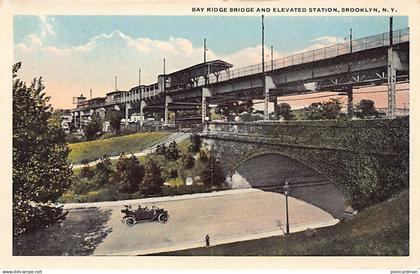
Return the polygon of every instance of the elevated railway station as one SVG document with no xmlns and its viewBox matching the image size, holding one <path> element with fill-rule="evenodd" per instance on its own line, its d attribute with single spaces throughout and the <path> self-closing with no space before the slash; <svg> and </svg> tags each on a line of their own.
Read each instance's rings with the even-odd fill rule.
<svg viewBox="0 0 420 274">
<path fill-rule="evenodd" d="M 276 105 L 278 97 L 306 94 L 328 91 L 347 96 L 348 113 L 351 117 L 353 110 L 353 89 L 363 87 L 375 85 L 388 85 L 388 117 L 395 118 L 395 84 L 409 82 L 409 28 L 394 31 L 348 41 L 331 46 L 295 54 L 278 59 L 238 69 L 232 69 L 233 65 L 222 60 L 215 60 L 205 62 L 167 74 L 162 74 L 157 77 L 157 82 L 150 85 L 138 85 L 127 91 L 116 90 L 108 93 L 106 97 L 87 100 L 83 97 L 78 98 L 77 107 L 71 110 L 75 127 L 80 128 L 89 121 L 89 117 L 94 113 L 104 116 L 107 111 L 115 110 L 124 112 L 126 121 L 131 113 L 140 113 L 140 127 L 144 120 L 144 111 L 164 112 L 164 124 L 168 125 L 168 117 L 170 112 L 189 111 L 197 113 L 192 119 L 204 122 L 206 115 L 206 109 L 209 104 L 219 105 L 248 100 L 265 100 L 265 116 L 268 120 L 268 103 L 272 102 Z"/>
</svg>

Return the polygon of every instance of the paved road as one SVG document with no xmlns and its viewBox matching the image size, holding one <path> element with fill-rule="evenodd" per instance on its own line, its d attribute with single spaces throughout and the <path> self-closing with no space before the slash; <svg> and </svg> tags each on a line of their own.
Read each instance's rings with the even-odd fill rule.
<svg viewBox="0 0 420 274">
<path fill-rule="evenodd" d="M 167 198 L 150 200 L 144 200 L 143 205 L 151 206 L 153 204 L 169 211 L 170 217 L 168 223 L 148 222 L 137 224 L 131 228 L 121 222 L 121 202 L 97 203 L 93 205 L 106 209 L 112 209 L 112 213 L 107 225 L 112 231 L 96 249 L 93 255 L 139 255 L 204 246 L 205 235 L 209 233 L 211 245 L 272 236 L 283 234 L 285 215 L 285 200 L 283 194 L 262 191 L 254 189 L 234 190 L 217 193 L 190 195 L 183 197 Z M 329 213 L 297 199 L 289 198 L 289 209 L 291 228 L 292 232 L 323 226 L 332 225 L 338 222 Z M 78 205 L 68 205 L 69 209 Z M 133 207 L 139 204 L 132 202 Z"/>
</svg>

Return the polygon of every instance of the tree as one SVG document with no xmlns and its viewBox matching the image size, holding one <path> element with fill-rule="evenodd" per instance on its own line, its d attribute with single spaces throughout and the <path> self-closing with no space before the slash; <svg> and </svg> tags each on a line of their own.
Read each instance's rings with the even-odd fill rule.
<svg viewBox="0 0 420 274">
<path fill-rule="evenodd" d="M 374 105 L 374 101 L 365 99 L 363 99 L 356 105 L 357 113 L 356 111 L 356 116 L 360 118 L 365 118 L 378 115 L 378 113 Z"/>
<path fill-rule="evenodd" d="M 34 79 L 29 87 L 17 77 L 17 73 L 22 63 L 18 63 L 13 66 L 13 194 L 13 235 L 29 232 L 63 219 L 64 215 L 62 209 L 52 205 L 70 185 L 72 172 L 71 163 L 68 159 L 69 150 L 65 141 L 65 134 L 58 123 L 51 119 L 52 108 L 48 103 L 50 97 L 46 96 L 42 78 Z"/>
<path fill-rule="evenodd" d="M 263 116 L 259 114 L 250 112 L 244 112 L 238 117 L 240 117 L 240 121 L 247 122 L 251 122 L 256 121 L 263 120 Z"/>
<path fill-rule="evenodd" d="M 204 149 L 200 149 L 199 156 L 199 160 L 204 163 L 205 161 L 206 163 L 209 159 L 208 153 L 209 155 L 209 153 L 207 149 L 203 148 Z"/>
<path fill-rule="evenodd" d="M 117 187 L 119 192 L 131 193 L 139 190 L 140 186 L 145 174 L 144 167 L 140 163 L 137 157 L 133 155 L 128 158 L 124 155 L 121 155 L 116 165 L 116 168 L 118 180 Z"/>
<path fill-rule="evenodd" d="M 112 163 L 109 157 L 104 156 L 104 157 L 100 159 L 100 161 L 96 164 L 96 168 L 94 177 L 95 181 L 98 186 L 102 186 L 107 184 L 109 183 L 109 179 L 113 171 L 112 167 Z"/>
<path fill-rule="evenodd" d="M 215 113 L 227 118 L 229 120 L 230 120 L 233 112 L 232 107 L 232 103 L 226 103 L 228 104 L 217 106 L 215 109 Z"/>
<path fill-rule="evenodd" d="M 110 126 L 113 128 L 114 132 L 114 134 L 120 134 L 121 126 L 121 120 L 123 117 L 121 112 L 116 110 L 112 110 L 114 111 L 109 112 L 108 117 L 109 123 L 110 121 Z"/>
<path fill-rule="evenodd" d="M 168 150 L 165 156 L 166 159 L 172 161 L 176 161 L 179 157 L 179 149 L 177 143 L 174 141 L 169 144 Z"/>
<path fill-rule="evenodd" d="M 193 156 L 189 154 L 182 154 L 181 160 L 182 166 L 183 169 L 187 170 L 193 168 L 195 164 L 195 160 Z"/>
<path fill-rule="evenodd" d="M 204 184 L 209 187 L 218 186 L 222 186 L 225 182 L 225 176 L 224 172 L 219 163 L 214 156 L 210 156 L 209 160 L 206 164 L 204 168 L 202 176 Z"/>
<path fill-rule="evenodd" d="M 325 102 L 322 103 L 322 118 L 325 119 L 336 119 L 338 116 L 342 107 L 342 105 L 339 99 L 337 98 L 331 98 L 329 101 Z"/>
<path fill-rule="evenodd" d="M 220 106 L 216 106 L 215 113 L 224 116 L 229 120 L 231 120 L 237 115 L 242 113 L 246 111 L 252 113 L 253 109 L 253 107 L 252 109 L 253 104 L 252 100 L 246 100 L 248 101 L 240 102 L 230 102 Z"/>
<path fill-rule="evenodd" d="M 337 98 L 333 98 L 329 100 L 330 101 L 319 103 L 321 102 L 316 102 L 311 104 L 309 107 L 305 107 L 304 110 L 304 118 L 308 120 L 334 119 L 337 119 L 338 116 L 342 107 L 342 105 L 339 99 Z"/>
<path fill-rule="evenodd" d="M 102 129 L 102 124 L 100 118 L 95 114 L 93 114 L 91 118 L 91 120 L 88 124 L 85 129 L 85 136 L 88 141 L 96 139 L 96 138 L 101 131 Z"/>
<path fill-rule="evenodd" d="M 151 160 L 147 163 L 147 164 L 145 168 L 145 173 L 142 184 L 140 186 L 140 190 L 142 193 L 149 194 L 156 194 L 161 192 L 164 181 L 162 178 L 161 171 L 160 167 L 158 165 L 155 161 Z"/>
<path fill-rule="evenodd" d="M 291 107 L 288 103 L 282 103 L 278 105 L 277 106 L 275 110 L 277 116 L 280 117 L 280 116 L 283 117 L 284 120 L 290 120 L 294 118 L 294 115 L 292 114 Z"/>
<path fill-rule="evenodd" d="M 201 147 L 202 141 L 200 137 L 196 134 L 192 134 L 190 137 L 190 141 L 191 143 L 189 147 L 189 151 L 193 153 L 195 153 L 199 152 Z"/>
<path fill-rule="evenodd" d="M 168 150 L 165 144 L 163 142 L 162 144 L 157 146 L 155 152 L 156 155 L 160 155 L 164 156 L 166 155 Z"/>
<path fill-rule="evenodd" d="M 322 119 L 322 103 L 318 102 L 314 102 L 316 103 L 312 103 L 309 107 L 305 107 L 303 111 L 304 117 L 304 119 L 309 120 L 318 120 Z"/>
</svg>

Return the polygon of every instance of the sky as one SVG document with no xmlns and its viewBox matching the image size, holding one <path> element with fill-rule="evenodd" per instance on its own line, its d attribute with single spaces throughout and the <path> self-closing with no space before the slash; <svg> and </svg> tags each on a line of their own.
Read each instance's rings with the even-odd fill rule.
<svg viewBox="0 0 420 274">
<path fill-rule="evenodd" d="M 261 17 L 257 16 L 99 16 L 39 16 L 19 15 L 14 17 L 14 62 L 22 61 L 22 68 L 19 73 L 19 77 L 29 82 L 35 77 L 43 76 L 45 82 L 47 95 L 51 96 L 51 102 L 54 108 L 72 108 L 72 98 L 81 94 L 89 96 L 89 90 L 93 89 L 93 97 L 105 96 L 107 92 L 114 90 L 114 76 L 118 76 L 118 90 L 128 90 L 139 83 L 138 71 L 141 67 L 141 84 L 152 84 L 157 82 L 157 75 L 163 73 L 163 57 L 166 61 L 166 72 L 169 73 L 195 64 L 203 62 L 203 38 L 207 40 L 207 60 L 222 59 L 232 64 L 237 68 L 258 63 L 261 59 Z M 346 41 L 351 27 L 355 39 L 388 31 L 388 17 L 377 16 L 355 17 L 329 17 L 265 16 L 265 51 L 268 55 L 273 45 L 275 59 L 295 53 L 323 47 Z M 394 17 L 394 29 L 408 28 L 408 17 Z M 305 103 L 298 100 L 293 104 Z"/>
</svg>

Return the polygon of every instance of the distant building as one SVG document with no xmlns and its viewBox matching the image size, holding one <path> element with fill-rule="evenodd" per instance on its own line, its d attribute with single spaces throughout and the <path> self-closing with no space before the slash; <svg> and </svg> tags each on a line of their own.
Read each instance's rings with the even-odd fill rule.
<svg viewBox="0 0 420 274">
<path fill-rule="evenodd" d="M 73 117 L 69 109 L 58 109 L 54 111 L 56 112 L 54 113 L 58 114 L 60 120 L 61 126 L 64 130 L 66 133 L 70 132 L 70 128 L 73 121 Z"/>
</svg>

